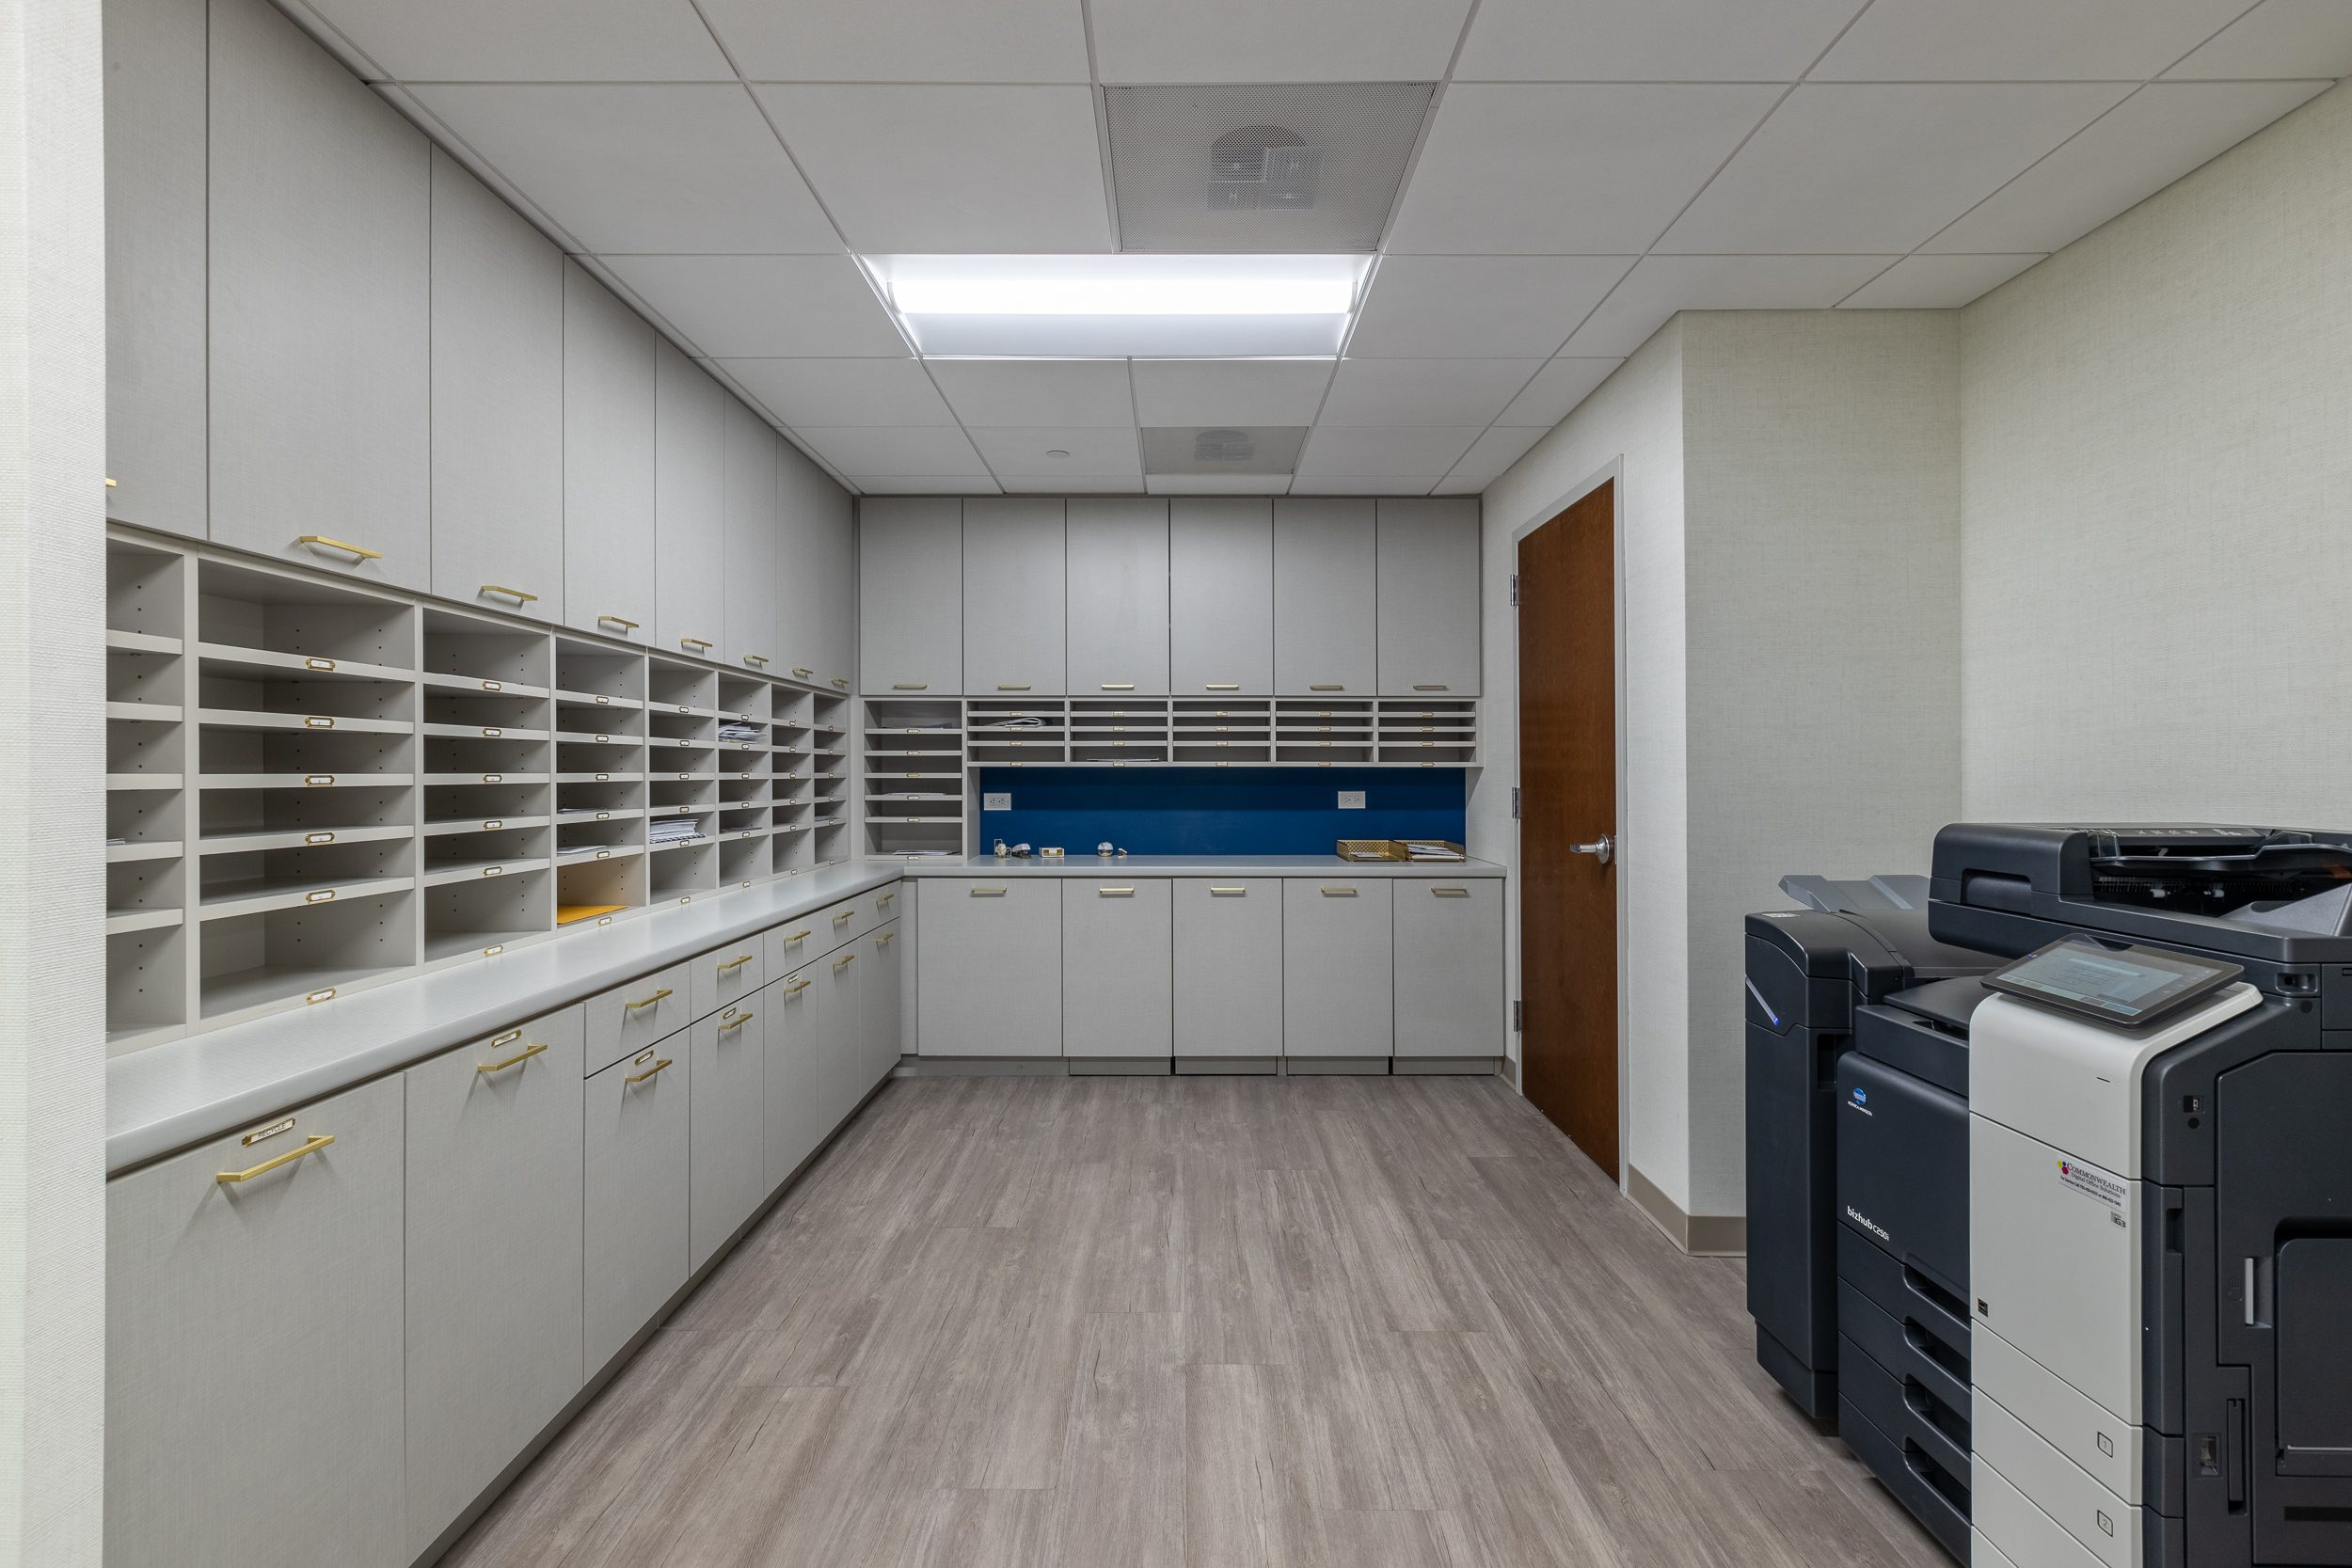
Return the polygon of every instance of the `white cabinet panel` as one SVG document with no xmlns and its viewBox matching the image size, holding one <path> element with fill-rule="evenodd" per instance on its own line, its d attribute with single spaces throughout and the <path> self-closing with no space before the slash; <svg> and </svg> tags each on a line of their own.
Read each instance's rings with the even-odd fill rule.
<svg viewBox="0 0 2352 1568">
<path fill-rule="evenodd" d="M 689 1274 L 689 1153 L 691 1075 L 688 1035 L 682 1031 L 586 1079 L 584 1094 L 584 1235 L 583 1306 L 584 1370 L 592 1377 L 643 1328 L 684 1283 Z"/>
<path fill-rule="evenodd" d="M 1065 691 L 1064 580 L 1065 577 L 1064 503 L 1057 499 L 1022 497 L 973 499 L 962 503 L 962 672 L 966 689 L 974 693 L 1020 692 L 1057 696 Z"/>
<path fill-rule="evenodd" d="M 1173 884 L 1173 1054 L 1181 1058 L 1230 1056 L 1272 1057 L 1282 1053 L 1283 883 L 1274 879 L 1179 879 Z"/>
<path fill-rule="evenodd" d="M 731 395 L 725 401 L 725 503 L 723 610 L 724 641 L 716 657 L 728 663 L 776 674 L 786 673 L 777 630 L 777 450 L 782 441 L 765 421 Z"/>
<path fill-rule="evenodd" d="M 1074 878 L 1062 881 L 1062 1031 L 1064 1054 L 1075 1058 L 1168 1059 L 1172 1051 L 1172 884 L 1169 880 L 1122 879 L 1113 875 L 1103 879 Z"/>
<path fill-rule="evenodd" d="M 1345 693 L 1371 696 L 1377 680 L 1375 514 L 1372 499 L 1281 499 L 1274 501 L 1274 629 L 1276 690 L 1279 694 Z"/>
<path fill-rule="evenodd" d="M 690 1271 L 700 1269 L 754 1212 L 769 1193 L 763 1149 L 765 1120 L 766 1009 L 755 997 L 693 1023 L 684 1040 L 690 1059 Z"/>
<path fill-rule="evenodd" d="M 422 1553 L 581 1387 L 582 1068 L 583 1013 L 578 1006 L 427 1061 L 405 1071 L 406 1558 Z"/>
<path fill-rule="evenodd" d="M 905 1052 L 902 1017 L 903 954 L 900 924 L 894 921 L 865 938 L 858 945 L 862 964 L 868 966 L 861 979 L 862 1031 L 864 1037 L 864 1077 L 867 1088 L 892 1074 Z"/>
<path fill-rule="evenodd" d="M 1502 882 L 1498 879 L 1467 879 L 1457 882 L 1398 879 L 1393 885 L 1394 1053 L 1403 1057 L 1496 1057 L 1505 1054 Z"/>
<path fill-rule="evenodd" d="M 654 500 L 656 342 L 652 328 L 574 261 L 564 262 L 564 623 L 581 630 L 650 641 L 655 617 Z"/>
<path fill-rule="evenodd" d="M 1169 507 L 1166 500 L 1117 498 L 1098 499 L 1073 499 L 1067 503 L 1066 603 L 1068 689 L 1073 696 L 1130 690 L 1142 694 L 1167 694 L 1169 675 Z"/>
<path fill-rule="evenodd" d="M 201 539 L 207 533 L 206 0 L 112 0 L 103 8 L 104 74 L 107 463 L 109 517 Z"/>
<path fill-rule="evenodd" d="M 440 149 L 432 150 L 431 439 L 433 594 L 554 622 L 563 619 L 564 312 L 563 259 L 556 247 Z"/>
<path fill-rule="evenodd" d="M 1336 878 L 1328 880 L 1287 879 L 1283 885 L 1283 1009 L 1284 1054 L 1294 1057 L 1375 1057 L 1393 1054 L 1391 883 L 1382 879 Z"/>
<path fill-rule="evenodd" d="M 403 1540 L 403 1086 L 388 1077 L 108 1183 L 105 1414 L 105 1560 L 115 1568 L 182 1568 L 191 1564 L 303 1568 L 328 1562 L 360 1568 L 397 1568 L 410 1560 Z M 296 1152 L 325 1137 L 333 1142 L 241 1183 L 216 1180 Z"/>
<path fill-rule="evenodd" d="M 787 442 L 780 451 L 778 483 L 780 521 L 778 604 L 783 663 L 770 671 L 839 690 L 851 690 L 855 650 L 856 579 L 854 507 L 850 497 L 804 454 Z"/>
<path fill-rule="evenodd" d="M 765 1011 L 767 1058 L 762 1091 L 765 1113 L 764 1159 L 766 1183 L 771 1192 L 782 1184 L 816 1148 L 827 1130 L 821 1119 L 818 1009 L 822 1003 L 813 968 L 789 972 L 765 989 L 755 1003 Z"/>
<path fill-rule="evenodd" d="M 1271 505 L 1267 499 L 1178 498 L 1170 502 L 1170 689 L 1177 695 L 1224 690 L 1247 696 L 1272 693 L 1274 613 Z"/>
<path fill-rule="evenodd" d="M 598 1071 L 682 1028 L 693 1017 L 691 966 L 682 963 L 598 994 L 586 1002 L 587 1071 Z"/>
<path fill-rule="evenodd" d="M 1383 499 L 1377 502 L 1379 691 L 1392 696 L 1434 691 L 1474 696 L 1481 689 L 1480 508 L 1475 499 Z"/>
<path fill-rule="evenodd" d="M 862 1006 L 865 975 L 859 944 L 852 944 L 820 960 L 813 969 L 818 1005 L 818 1094 L 821 1135 L 837 1127 L 853 1110 L 870 1084 L 862 1069 L 865 1042 Z"/>
<path fill-rule="evenodd" d="M 922 958 L 917 974 L 919 1052 L 924 1056 L 1004 1057 L 1063 1055 L 1061 1019 L 1062 907 L 1057 879 L 1009 878 L 1005 882 L 936 880 L 925 891 L 921 908 Z"/>
<path fill-rule="evenodd" d="M 419 591 L 429 591 L 430 213 L 428 145 L 423 135 L 264 0 L 215 0 L 211 10 L 209 274 L 211 536 L 215 542 Z M 376 552 L 373 559 L 300 538 L 318 535 Z"/>
<path fill-rule="evenodd" d="M 656 343 L 655 465 L 656 645 L 670 651 L 716 657 L 723 638 L 725 506 L 725 389 L 666 340 Z"/>
<path fill-rule="evenodd" d="M 700 1018 L 746 1004 L 766 984 L 766 942 L 757 935 L 696 957 L 686 965 L 690 977 L 691 1017 Z"/>
<path fill-rule="evenodd" d="M 859 506 L 859 676 L 866 691 L 882 694 L 910 690 L 955 695 L 961 690 L 962 626 L 961 501 L 945 498 L 867 498 Z"/>
</svg>

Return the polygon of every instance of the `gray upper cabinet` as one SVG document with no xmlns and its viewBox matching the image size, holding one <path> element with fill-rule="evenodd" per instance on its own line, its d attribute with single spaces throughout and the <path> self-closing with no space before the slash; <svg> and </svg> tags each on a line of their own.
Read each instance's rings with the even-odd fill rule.
<svg viewBox="0 0 2352 1568">
<path fill-rule="evenodd" d="M 962 626 L 961 501 L 946 498 L 868 498 L 859 510 L 859 673 L 866 691 L 882 694 L 912 691 L 955 694 L 961 690 Z"/>
<path fill-rule="evenodd" d="M 777 437 L 771 427 L 731 395 L 724 406 L 724 580 L 723 588 L 724 642 L 715 656 L 723 662 L 773 673 L 785 673 L 777 638 Z"/>
<path fill-rule="evenodd" d="M 1377 504 L 1379 691 L 1391 695 L 1439 692 L 1469 696 L 1481 691 L 1480 507 L 1475 499 L 1382 499 Z"/>
<path fill-rule="evenodd" d="M 1269 695 L 1273 690 L 1274 585 L 1271 506 L 1267 499 L 1179 498 L 1170 502 L 1170 687 L 1175 695 L 1225 691 L 1247 695 Z"/>
<path fill-rule="evenodd" d="M 1377 678 L 1375 513 L 1372 499 L 1280 499 L 1273 505 L 1275 691 L 1285 696 L 1327 693 L 1373 695 Z"/>
<path fill-rule="evenodd" d="M 215 542 L 420 591 L 429 591 L 430 420 L 430 174 L 426 138 L 265 0 L 215 0 L 211 8 L 209 274 L 211 536 Z"/>
<path fill-rule="evenodd" d="M 564 261 L 563 428 L 564 623 L 581 630 L 649 641 L 655 617 L 654 499 L 656 341 L 653 329 L 575 261 Z"/>
<path fill-rule="evenodd" d="M 656 344 L 655 459 L 656 645 L 669 651 L 717 658 L 723 640 L 725 516 L 725 411 L 729 397 L 723 388 L 675 346 L 662 340 Z"/>
<path fill-rule="evenodd" d="M 1121 499 L 1071 499 L 1067 504 L 1066 613 L 1067 685 L 1073 696 L 1131 690 L 1140 694 L 1167 694 L 1169 675 L 1169 525 L 1167 500 Z"/>
<path fill-rule="evenodd" d="M 962 665 L 965 689 L 974 693 L 1025 692 L 1058 695 L 1065 691 L 1064 575 L 1065 566 L 1064 503 L 1057 499 L 991 498 L 963 502 Z"/>
<path fill-rule="evenodd" d="M 563 259 L 559 250 L 444 151 L 432 150 L 431 457 L 432 592 L 446 600 L 475 603 L 550 621 L 562 620 L 564 466 L 564 290 Z"/>
<path fill-rule="evenodd" d="M 207 531 L 206 332 L 206 0 L 111 0 L 103 9 L 104 60 L 107 472 L 116 483 L 106 494 L 110 517 L 202 539 Z"/>
<path fill-rule="evenodd" d="M 776 593 L 782 661 L 770 672 L 841 690 L 849 689 L 854 659 L 855 519 L 850 497 L 797 448 L 780 443 L 777 486 L 779 519 Z"/>
</svg>

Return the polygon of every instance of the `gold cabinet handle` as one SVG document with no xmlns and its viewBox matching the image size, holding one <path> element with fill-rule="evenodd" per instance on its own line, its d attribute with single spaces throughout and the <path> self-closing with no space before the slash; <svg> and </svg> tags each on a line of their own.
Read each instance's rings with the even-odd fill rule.
<svg viewBox="0 0 2352 1568">
<path fill-rule="evenodd" d="M 781 939 L 787 943 L 794 943 L 804 940 L 810 933 L 806 928 L 787 935 Z"/>
<path fill-rule="evenodd" d="M 836 676 L 831 678 L 830 684 L 837 688 L 847 689 L 850 683 L 847 677 Z"/>
<path fill-rule="evenodd" d="M 366 547 L 317 534 L 305 534 L 297 537 L 296 543 L 317 549 L 326 549 L 347 553 L 358 560 L 383 560 L 382 553 Z"/>
<path fill-rule="evenodd" d="M 673 1058 L 661 1058 L 644 1072 L 627 1076 L 624 1080 L 625 1085 L 631 1085 L 646 1082 L 675 1063 Z"/>
<path fill-rule="evenodd" d="M 1417 691 L 1441 691 L 1451 689 L 1446 683 L 1416 683 L 1412 689 Z"/>
<path fill-rule="evenodd" d="M 803 678 L 812 678 L 815 673 L 810 669 L 803 667 L 793 667 L 791 673 L 794 676 Z"/>
<path fill-rule="evenodd" d="M 976 885 L 968 890 L 971 897 L 1002 897 L 1008 893 L 1006 887 L 1000 886 L 984 887 Z"/>
<path fill-rule="evenodd" d="M 216 1181 L 221 1184 L 231 1185 L 246 1181 L 286 1165 L 335 1144 L 336 1136 L 330 1133 L 310 1136 L 302 1147 L 241 1171 L 216 1173 Z"/>
<path fill-rule="evenodd" d="M 1209 890 L 1212 896 L 1222 897 L 1246 895 L 1246 886 L 1221 886 L 1212 885 Z"/>
<path fill-rule="evenodd" d="M 749 1022 L 756 1016 L 755 1012 L 743 1011 L 723 1018 L 718 1026 L 720 1032 L 730 1032 Z"/>
<path fill-rule="evenodd" d="M 763 668 L 771 661 L 767 656 L 753 654 L 747 654 L 743 656 L 745 663 Z"/>
<path fill-rule="evenodd" d="M 834 972 L 838 973 L 853 962 L 857 955 L 852 953 L 834 960 L 832 966 Z"/>
<path fill-rule="evenodd" d="M 630 631 L 640 628 L 642 623 L 615 614 L 598 614 L 596 619 L 598 625 L 614 625 Z"/>
<path fill-rule="evenodd" d="M 664 987 L 644 999 L 625 1002 L 624 1006 L 629 1010 L 637 1010 L 653 1006 L 674 994 L 674 989 Z"/>
<path fill-rule="evenodd" d="M 876 901 L 878 909 L 887 905 L 894 901 L 896 896 L 896 893 L 883 893 L 879 895 Z"/>
<path fill-rule="evenodd" d="M 1032 689 L 1032 683 L 998 683 L 995 689 L 1001 691 L 1026 691 Z"/>
<path fill-rule="evenodd" d="M 1346 689 L 1344 685 L 1336 683 L 1321 684 L 1311 683 L 1310 691 L 1339 691 Z"/>
<path fill-rule="evenodd" d="M 498 1062 L 479 1065 L 477 1069 L 478 1073 L 484 1075 L 494 1074 L 520 1065 L 550 1049 L 547 1043 L 533 1043 L 513 1056 Z"/>
<path fill-rule="evenodd" d="M 897 933 L 893 932 L 882 932 L 876 935 L 875 941 L 878 947 L 887 946 L 894 941 Z"/>
<path fill-rule="evenodd" d="M 1205 685 L 1204 689 L 1216 691 L 1238 691 L 1241 684 L 1237 683 L 1209 683 Z"/>
<path fill-rule="evenodd" d="M 1322 895 L 1328 897 L 1353 897 L 1358 895 L 1358 889 L 1351 887 L 1340 887 L 1325 886 L 1320 889 Z"/>
<path fill-rule="evenodd" d="M 898 682 L 893 684 L 893 690 L 923 690 L 928 689 L 928 682 Z"/>
<path fill-rule="evenodd" d="M 713 647 L 711 641 L 689 637 L 679 639 L 681 647 L 696 649 L 707 652 Z"/>
<path fill-rule="evenodd" d="M 1125 683 L 1101 683 L 1100 689 L 1108 691 L 1131 691 L 1136 689 L 1136 683 L 1127 682 Z"/>
<path fill-rule="evenodd" d="M 540 596 L 534 594 L 501 585 L 485 583 L 478 588 L 478 596 L 494 595 L 508 597 L 521 603 L 535 602 Z"/>
<path fill-rule="evenodd" d="M 1136 890 L 1131 886 L 1125 887 L 1098 887 L 1098 895 L 1109 897 L 1133 897 Z"/>
<path fill-rule="evenodd" d="M 728 961 L 722 962 L 716 967 L 721 974 L 729 973 L 752 962 L 755 956 L 751 954 L 745 954 Z"/>
<path fill-rule="evenodd" d="M 785 989 L 785 995 L 789 996 L 794 996 L 809 988 L 811 981 L 801 979 L 788 984 Z"/>
<path fill-rule="evenodd" d="M 1470 890 L 1466 887 L 1432 887 L 1431 892 L 1434 896 L 1440 897 L 1466 898 L 1470 896 Z"/>
</svg>

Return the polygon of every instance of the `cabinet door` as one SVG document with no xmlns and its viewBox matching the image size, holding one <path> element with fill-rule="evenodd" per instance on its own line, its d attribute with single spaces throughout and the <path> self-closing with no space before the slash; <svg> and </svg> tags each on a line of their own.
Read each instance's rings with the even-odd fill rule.
<svg viewBox="0 0 2352 1568">
<path fill-rule="evenodd" d="M 730 1008 L 749 1005 L 749 999 L 766 984 L 766 942 L 757 935 L 699 956 L 689 961 L 691 1017 L 704 1017 Z"/>
<path fill-rule="evenodd" d="M 684 1284 L 689 1273 L 689 1151 L 691 1073 L 687 1034 L 682 1032 L 597 1072 L 585 1082 L 583 1331 L 585 1373 L 591 1377 L 602 1369 Z"/>
<path fill-rule="evenodd" d="M 768 1194 L 764 1150 L 765 1110 L 766 1010 L 755 998 L 698 1022 L 688 1031 L 690 1101 L 690 1271 L 700 1269 L 752 1214 Z"/>
<path fill-rule="evenodd" d="M 1382 499 L 1377 502 L 1379 689 L 1387 695 L 1438 692 L 1475 696 L 1481 689 L 1481 528 L 1479 503 L 1471 498 Z"/>
<path fill-rule="evenodd" d="M 199 538 L 207 533 L 206 199 L 206 0 L 113 0 L 103 7 L 106 358 L 108 515 L 119 520 Z"/>
<path fill-rule="evenodd" d="M 1282 1054 L 1282 884 L 1279 880 L 1180 879 L 1173 883 L 1173 1054 L 1178 1057 L 1274 1057 Z"/>
<path fill-rule="evenodd" d="M 1283 1020 L 1285 1054 L 1294 1057 L 1385 1057 L 1393 1053 L 1391 886 L 1386 879 L 1334 879 L 1328 881 L 1288 879 L 1283 884 Z"/>
<path fill-rule="evenodd" d="M 963 502 L 962 667 L 966 689 L 976 693 L 1020 692 L 1058 695 L 1065 691 L 1064 584 L 1065 578 L 1064 502 L 1036 498 L 991 498 Z"/>
<path fill-rule="evenodd" d="M 394 1568 L 410 1560 L 403 1538 L 403 1089 L 398 1078 L 386 1078 L 108 1183 L 105 1412 L 104 1560 L 114 1568 L 179 1568 L 191 1564 L 301 1568 L 326 1562 Z M 249 1170 L 307 1148 L 313 1151 L 238 1183 L 217 1176 Z"/>
<path fill-rule="evenodd" d="M 563 618 L 564 381 L 564 260 L 555 246 L 441 150 L 432 150 L 432 588 L 436 595 L 556 622 Z"/>
<path fill-rule="evenodd" d="M 818 999 L 818 1017 L 820 1137 L 829 1134 L 848 1117 L 870 1084 L 864 1071 L 863 990 L 865 975 L 861 961 L 861 943 L 853 943 L 820 960 L 814 970 Z"/>
<path fill-rule="evenodd" d="M 422 135 L 265 0 L 218 0 L 211 7 L 209 253 L 211 537 L 215 542 L 419 591 L 429 591 L 430 211 L 428 145 Z"/>
<path fill-rule="evenodd" d="M 779 486 L 782 537 L 778 552 L 779 578 L 777 593 L 787 669 L 777 672 L 837 690 L 850 690 L 855 651 L 856 571 L 854 506 L 849 494 L 787 441 L 780 453 Z"/>
<path fill-rule="evenodd" d="M 655 462 L 656 645 L 670 651 L 716 657 L 723 643 L 725 517 L 725 408 L 729 398 L 722 387 L 668 341 L 656 343 Z"/>
<path fill-rule="evenodd" d="M 1273 554 L 1270 501 L 1264 499 L 1179 498 L 1170 502 L 1170 689 L 1178 695 L 1220 691 L 1268 696 L 1273 689 Z"/>
<path fill-rule="evenodd" d="M 1400 879 L 1393 884 L 1393 964 L 1395 1054 L 1402 1057 L 1497 1057 L 1505 1053 L 1502 884 L 1499 879 L 1467 879 L 1455 882 Z"/>
<path fill-rule="evenodd" d="M 777 475 L 779 436 L 757 416 L 732 396 L 725 400 L 725 514 L 723 610 L 724 643 L 719 653 L 723 662 L 776 674 L 785 673 L 776 625 Z"/>
<path fill-rule="evenodd" d="M 823 1135 L 819 1055 L 821 993 L 817 985 L 815 968 L 790 972 L 760 992 L 759 1004 L 767 1011 L 765 1039 L 767 1057 L 762 1093 L 765 1111 L 764 1157 L 766 1186 L 771 1192 L 784 1183 L 818 1146 Z"/>
<path fill-rule="evenodd" d="M 564 262 L 564 623 L 583 631 L 649 641 L 655 616 L 654 496 L 656 342 L 653 328 L 568 258 Z"/>
<path fill-rule="evenodd" d="M 430 1060 L 405 1073 L 405 1557 L 421 1555 L 581 1387 L 582 1067 L 583 1014 L 577 1006 Z"/>
<path fill-rule="evenodd" d="M 1153 499 L 1073 499 L 1067 503 L 1066 578 L 1068 688 L 1073 695 L 1132 691 L 1142 694 L 1167 694 L 1169 675 L 1169 554 L 1168 502 Z"/>
<path fill-rule="evenodd" d="M 1062 1055 L 1061 1003 L 1062 909 L 1058 879 L 1013 876 L 1001 882 L 942 879 L 930 882 L 921 900 L 923 958 L 917 968 L 919 1053 L 930 1057 L 1047 1057 Z"/>
<path fill-rule="evenodd" d="M 861 980 L 862 1027 L 865 1039 L 865 1078 L 867 1088 L 886 1078 L 897 1069 L 904 1053 L 902 995 L 903 971 L 900 948 L 900 926 L 894 921 L 865 938 L 859 947 L 863 963 L 869 966 Z"/>
<path fill-rule="evenodd" d="M 1064 1054 L 1075 1058 L 1168 1059 L 1172 1053 L 1172 883 L 1166 879 L 1071 878 L 1063 881 L 1062 1031 Z"/>
<path fill-rule="evenodd" d="M 867 692 L 921 691 L 952 694 L 961 691 L 961 501 L 936 498 L 868 498 L 859 505 L 859 675 Z"/>
<path fill-rule="evenodd" d="M 1282 499 L 1274 502 L 1274 636 L 1277 693 L 1290 695 L 1327 693 L 1373 694 L 1377 680 L 1375 514 L 1372 499 Z"/>
</svg>

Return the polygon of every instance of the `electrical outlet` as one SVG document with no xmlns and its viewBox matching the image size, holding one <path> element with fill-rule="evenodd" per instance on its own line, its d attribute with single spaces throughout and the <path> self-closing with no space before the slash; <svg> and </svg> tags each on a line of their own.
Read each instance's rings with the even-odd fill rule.
<svg viewBox="0 0 2352 1568">
<path fill-rule="evenodd" d="M 1012 809 L 1011 797 L 1009 792 L 1004 793 L 985 793 L 983 797 L 983 810 L 993 812 L 1009 811 Z"/>
<path fill-rule="evenodd" d="M 1360 810 L 1366 808 L 1366 792 L 1359 790 L 1338 792 L 1338 809 L 1346 810 Z"/>
</svg>

